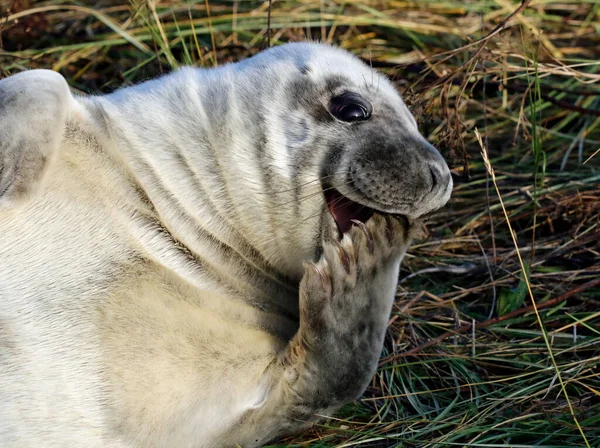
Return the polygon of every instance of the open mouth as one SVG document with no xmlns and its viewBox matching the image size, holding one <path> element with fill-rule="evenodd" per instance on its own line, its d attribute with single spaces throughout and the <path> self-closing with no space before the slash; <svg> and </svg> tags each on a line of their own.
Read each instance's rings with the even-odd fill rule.
<svg viewBox="0 0 600 448">
<path fill-rule="evenodd" d="M 350 230 L 354 220 L 366 223 L 376 210 L 355 202 L 349 199 L 332 187 L 324 187 L 324 194 L 329 211 L 334 219 L 340 232 L 340 236 Z"/>
</svg>

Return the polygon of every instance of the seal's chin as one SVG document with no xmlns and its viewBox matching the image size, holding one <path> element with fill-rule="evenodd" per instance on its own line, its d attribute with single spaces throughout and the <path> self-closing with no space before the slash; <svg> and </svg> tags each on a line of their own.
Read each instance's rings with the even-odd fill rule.
<svg viewBox="0 0 600 448">
<path fill-rule="evenodd" d="M 339 231 L 341 235 L 349 231 L 354 221 L 367 222 L 376 210 L 355 202 L 342 195 L 339 191 L 331 187 L 325 187 L 324 192 L 325 198 L 329 211 L 337 225 Z"/>
</svg>

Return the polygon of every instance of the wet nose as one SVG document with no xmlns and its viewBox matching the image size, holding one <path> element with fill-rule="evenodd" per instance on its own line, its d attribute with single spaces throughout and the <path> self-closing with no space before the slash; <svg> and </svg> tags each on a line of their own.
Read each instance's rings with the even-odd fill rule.
<svg viewBox="0 0 600 448">
<path fill-rule="evenodd" d="M 437 161 L 429 163 L 430 182 L 431 186 L 430 189 L 430 193 L 435 193 L 438 189 L 443 191 L 448 187 L 448 183 L 451 181 L 451 176 L 448 168 L 445 162 L 440 163 Z"/>
<path fill-rule="evenodd" d="M 424 191 L 424 195 L 419 208 L 421 213 L 427 211 L 435 210 L 440 208 L 449 200 L 453 184 L 450 170 L 445 160 L 434 146 L 422 139 L 415 146 L 417 149 L 416 154 L 416 158 L 421 161 L 424 174 L 428 172 L 429 174 L 427 181 L 429 189 Z"/>
<path fill-rule="evenodd" d="M 429 166 L 429 168 L 431 179 L 431 187 L 430 191 L 433 191 L 436 187 L 438 184 L 438 174 L 436 174 L 435 169 L 431 166 Z"/>
</svg>

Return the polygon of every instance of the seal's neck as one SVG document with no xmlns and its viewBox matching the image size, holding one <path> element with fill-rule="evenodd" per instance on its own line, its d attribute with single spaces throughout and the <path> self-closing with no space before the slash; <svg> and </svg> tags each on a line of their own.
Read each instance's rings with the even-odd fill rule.
<svg viewBox="0 0 600 448">
<path fill-rule="evenodd" d="M 303 272 L 302 262 L 314 259 L 320 245 L 322 222 L 324 210 L 320 184 L 307 174 L 295 172 L 286 159 L 286 148 L 276 124 L 268 111 L 270 103 L 264 89 L 270 89 L 266 83 L 261 84 L 261 91 L 253 92 L 256 80 L 240 79 L 245 73 L 225 67 L 218 70 L 205 71 L 185 69 L 168 76 L 97 99 L 96 105 L 102 110 L 114 148 L 154 208 L 157 221 L 167 229 L 175 240 L 220 275 L 233 276 L 242 281 L 258 281 L 257 288 L 272 287 L 272 283 L 297 284 Z M 301 184 L 306 186 L 302 190 L 303 199 L 299 198 Z"/>
</svg>

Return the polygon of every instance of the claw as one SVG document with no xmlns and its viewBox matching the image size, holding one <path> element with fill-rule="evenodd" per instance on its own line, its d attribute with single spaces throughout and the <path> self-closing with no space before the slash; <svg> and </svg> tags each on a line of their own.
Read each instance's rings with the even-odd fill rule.
<svg viewBox="0 0 600 448">
<path fill-rule="evenodd" d="M 404 241 L 408 241 L 409 239 L 409 235 L 411 231 L 411 223 L 407 217 L 403 215 L 402 215 L 397 218 L 401 220 L 402 225 L 402 229 L 403 233 Z"/>
<path fill-rule="evenodd" d="M 325 289 L 327 288 L 326 283 L 328 281 L 328 277 L 324 271 L 317 266 L 315 265 L 311 265 L 314 270 L 318 275 L 320 279 L 322 288 Z"/>
<path fill-rule="evenodd" d="M 357 225 L 362 229 L 365 234 L 367 242 L 367 246 L 371 254 L 372 253 L 374 252 L 374 240 L 371 233 L 365 223 L 362 222 L 358 220 L 352 220 L 352 222 Z"/>
<path fill-rule="evenodd" d="M 390 215 L 384 215 L 385 220 L 386 224 L 386 236 L 387 240 L 391 243 L 393 240 L 394 233 L 393 229 L 393 225 L 392 218 Z"/>
<path fill-rule="evenodd" d="M 343 265 L 346 272 L 346 273 L 350 273 L 350 256 L 346 250 L 340 242 L 336 241 L 335 240 L 335 244 L 338 251 L 339 258 Z"/>
</svg>

